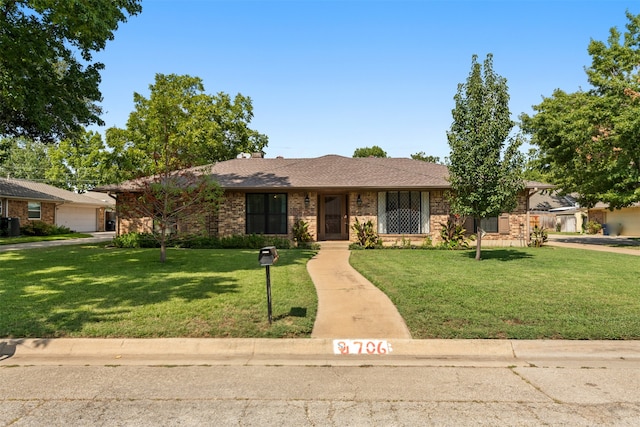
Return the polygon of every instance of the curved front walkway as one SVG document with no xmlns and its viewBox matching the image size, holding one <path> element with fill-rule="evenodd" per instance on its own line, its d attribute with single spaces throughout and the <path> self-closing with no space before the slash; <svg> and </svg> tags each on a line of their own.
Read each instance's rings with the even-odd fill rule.
<svg viewBox="0 0 640 427">
<path fill-rule="evenodd" d="M 349 242 L 321 242 L 321 250 L 307 263 L 307 269 L 316 287 L 318 298 L 318 311 L 312 334 L 312 338 L 411 338 L 410 332 L 395 306 L 386 295 L 349 265 Z"/>
</svg>

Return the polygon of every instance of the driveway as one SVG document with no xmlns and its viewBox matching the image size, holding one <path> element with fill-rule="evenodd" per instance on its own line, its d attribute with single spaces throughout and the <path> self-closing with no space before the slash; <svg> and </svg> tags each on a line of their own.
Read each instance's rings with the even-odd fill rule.
<svg viewBox="0 0 640 427">
<path fill-rule="evenodd" d="M 583 235 L 567 235 L 549 234 L 548 244 L 552 246 L 569 247 L 573 248 L 586 249 L 627 254 L 640 256 L 640 237 L 626 236 Z"/>
</svg>

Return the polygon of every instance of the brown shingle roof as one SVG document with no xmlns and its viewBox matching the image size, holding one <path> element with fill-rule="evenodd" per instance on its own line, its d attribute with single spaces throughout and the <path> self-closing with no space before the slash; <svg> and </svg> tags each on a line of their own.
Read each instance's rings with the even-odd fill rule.
<svg viewBox="0 0 640 427">
<path fill-rule="evenodd" d="M 317 158 L 293 159 L 278 158 L 274 159 L 255 158 L 245 159 L 236 159 L 218 163 L 212 168 L 212 173 L 223 188 L 251 189 L 266 188 L 344 189 L 355 188 L 440 188 L 448 186 L 446 179 L 448 172 L 445 166 L 411 159 L 399 158 L 350 158 L 334 155 L 329 155 Z"/>
<path fill-rule="evenodd" d="M 79 204 L 101 206 L 112 206 L 116 204 L 111 198 L 103 194 L 101 199 L 83 194 L 79 194 L 42 183 L 19 179 L 10 179 L 0 178 L 0 197 L 5 197 L 17 199 L 60 202 L 69 202 Z"/>
<path fill-rule="evenodd" d="M 449 188 L 448 175 L 448 168 L 444 165 L 406 158 L 352 158 L 335 155 L 327 155 L 322 157 L 293 159 L 277 158 L 239 158 L 221 162 L 205 167 L 223 189 L 251 190 L 280 189 L 306 189 L 310 190 L 345 189 L 424 189 Z M 117 185 L 102 186 L 99 191 L 118 191 L 134 189 L 137 181 L 130 181 Z M 537 187 L 528 183 L 527 188 Z M 545 186 L 547 184 L 531 183 Z"/>
</svg>

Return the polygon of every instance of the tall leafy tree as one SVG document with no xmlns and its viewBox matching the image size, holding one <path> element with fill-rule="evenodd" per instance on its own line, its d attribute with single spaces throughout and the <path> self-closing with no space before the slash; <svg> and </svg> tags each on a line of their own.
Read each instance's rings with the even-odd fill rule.
<svg viewBox="0 0 640 427">
<path fill-rule="evenodd" d="M 0 168 L 5 161 L 6 161 L 9 156 L 10 151 L 13 144 L 13 140 L 9 138 L 0 138 Z"/>
<path fill-rule="evenodd" d="M 192 233 L 203 228 L 190 226 L 202 222 L 217 208 L 221 195 L 219 187 L 207 174 L 205 165 L 218 161 L 236 157 L 240 152 L 261 152 L 267 143 L 267 137 L 248 127 L 253 115 L 251 99 L 238 94 L 234 99 L 223 93 L 212 95 L 206 94 L 201 79 L 185 75 L 168 75 L 158 74 L 147 98 L 138 93 L 134 94 L 135 110 L 130 114 L 126 129 L 111 128 L 107 132 L 107 143 L 112 149 L 113 160 L 123 174 L 123 178 L 139 178 L 130 182 L 133 196 L 121 198 L 119 216 L 133 220 L 143 217 L 153 221 L 153 233 L 160 245 L 160 261 L 165 262 L 167 241 L 173 233 Z"/>
<path fill-rule="evenodd" d="M 635 16 L 627 12 L 626 32 L 622 34 L 615 28 L 611 28 L 607 42 L 592 40 L 587 49 L 592 58 L 591 66 L 586 71 L 591 90 L 568 93 L 559 89 L 534 107 L 534 116 L 522 115 L 523 130 L 531 135 L 531 143 L 538 147 L 538 168 L 551 174 L 553 181 L 566 192 L 576 192 L 580 194 L 579 201 L 583 206 L 591 206 L 600 201 L 608 203 L 611 209 L 627 206 L 640 200 L 640 67 L 640 15 Z"/>
<path fill-rule="evenodd" d="M 497 216 L 501 213 L 513 210 L 517 204 L 517 194 L 525 187 L 521 177 L 522 171 L 523 157 L 517 148 L 521 145 L 520 139 L 509 137 L 514 124 L 510 117 L 508 105 L 509 97 L 506 79 L 495 73 L 493 69 L 493 56 L 488 54 L 483 65 L 477 62 L 477 56 L 473 55 L 471 71 L 465 83 L 459 84 L 455 98 L 455 107 L 452 111 L 453 122 L 447 134 L 448 142 L 451 150 L 449 160 L 449 178 L 452 189 L 452 209 L 455 214 L 474 217 L 479 225 L 481 219 Z M 481 260 L 482 233 L 477 234 L 476 260 Z"/>
<path fill-rule="evenodd" d="M 150 94 L 148 98 L 138 93 L 134 93 L 135 110 L 130 114 L 126 129 L 109 128 L 106 135 L 107 145 L 113 150 L 113 162 L 117 165 L 123 179 L 156 174 L 160 164 L 172 170 L 208 164 L 233 158 L 242 152 L 261 152 L 267 145 L 269 138 L 248 127 L 254 114 L 251 99 L 240 94 L 232 98 L 224 93 L 210 95 L 206 93 L 201 78 L 184 75 L 172 75 L 156 74 L 154 85 L 150 85 Z M 164 156 L 167 152 L 171 153 L 169 160 Z"/>
<path fill-rule="evenodd" d="M 23 138 L 5 138 L 2 143 L 8 147 L 5 161 L 0 164 L 0 176 L 37 181 L 42 182 L 46 181 L 46 173 L 52 165 L 48 155 L 48 146 L 39 141 L 34 141 Z"/>
<path fill-rule="evenodd" d="M 109 170 L 108 165 L 109 154 L 106 150 L 101 135 L 94 131 L 87 131 L 75 137 L 66 139 L 55 145 L 49 147 L 48 154 L 50 161 L 50 166 L 45 175 L 48 181 L 54 185 L 71 191 L 84 192 L 109 181 L 107 174 Z"/>
<path fill-rule="evenodd" d="M 354 152 L 352 158 L 362 158 L 371 157 L 384 158 L 388 157 L 386 152 L 380 147 L 376 145 L 370 147 L 357 148 Z"/>
<path fill-rule="evenodd" d="M 99 87 L 102 63 L 93 61 L 92 54 L 103 49 L 107 41 L 114 38 L 114 32 L 120 23 L 141 11 L 140 0 L 103 0 L 81 1 L 39 0 L 5 0 L 0 2 L 0 44 L 2 51 L 0 58 L 0 135 L 11 136 L 23 136 L 46 142 L 63 139 L 80 130 L 83 125 L 102 124 L 98 102 L 102 99 Z"/>
</svg>

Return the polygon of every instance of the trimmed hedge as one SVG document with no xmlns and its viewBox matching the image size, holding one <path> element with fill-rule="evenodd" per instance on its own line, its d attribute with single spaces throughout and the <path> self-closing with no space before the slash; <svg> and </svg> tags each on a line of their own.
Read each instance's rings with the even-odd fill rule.
<svg viewBox="0 0 640 427">
<path fill-rule="evenodd" d="M 275 246 L 280 249 L 288 249 L 292 247 L 291 243 L 288 239 L 270 236 L 251 234 L 253 235 L 238 235 L 226 237 L 183 236 L 169 237 L 167 241 L 167 247 L 199 249 L 258 249 L 267 246 Z M 155 248 L 160 247 L 159 242 L 153 234 L 147 233 L 127 233 L 114 238 L 113 242 L 116 247 L 125 248 Z"/>
</svg>

